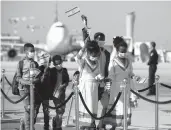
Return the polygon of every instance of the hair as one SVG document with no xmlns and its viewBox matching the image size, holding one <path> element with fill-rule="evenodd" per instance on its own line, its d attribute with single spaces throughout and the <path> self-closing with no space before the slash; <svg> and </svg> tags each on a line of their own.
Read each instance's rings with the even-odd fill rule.
<svg viewBox="0 0 171 130">
<path fill-rule="evenodd" d="M 94 40 L 105 41 L 105 35 L 103 33 L 99 32 L 97 32 L 96 34 L 95 32 L 94 39 Z"/>
<path fill-rule="evenodd" d="M 124 37 L 116 36 L 117 37 L 113 38 L 113 43 L 114 47 L 118 47 L 116 46 L 121 42 L 126 41 L 122 38 Z"/>
<path fill-rule="evenodd" d="M 72 75 L 75 76 L 79 74 L 81 73 L 77 70 L 78 71 L 74 71 L 76 72 Z"/>
<path fill-rule="evenodd" d="M 50 64 L 52 62 L 52 58 L 50 56 L 49 61 Z"/>
<path fill-rule="evenodd" d="M 153 41 L 152 40 L 151 45 L 154 49 L 156 47 L 156 43 Z"/>
<path fill-rule="evenodd" d="M 25 45 L 24 43 L 24 51 L 25 51 L 30 47 L 34 48 L 34 45 L 30 43 L 26 43 Z"/>
<path fill-rule="evenodd" d="M 93 41 L 87 43 L 87 53 L 91 55 L 96 55 L 100 52 L 100 48 L 97 42 L 98 41 L 93 40 Z"/>
<path fill-rule="evenodd" d="M 121 42 L 117 44 L 116 49 L 118 52 L 119 48 L 120 47 L 122 46 L 128 48 L 128 46 L 126 42 L 125 41 L 121 41 Z"/>
<path fill-rule="evenodd" d="M 55 57 L 54 55 L 52 59 L 53 63 L 57 60 L 63 61 L 62 60 L 62 59 L 60 55 L 55 55 Z"/>
</svg>

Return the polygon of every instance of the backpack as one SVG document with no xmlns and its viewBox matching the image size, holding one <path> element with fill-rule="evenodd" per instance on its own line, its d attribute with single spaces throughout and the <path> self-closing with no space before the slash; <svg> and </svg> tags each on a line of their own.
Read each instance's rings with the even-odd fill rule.
<svg viewBox="0 0 171 130">
<path fill-rule="evenodd" d="M 20 95 L 19 92 L 18 85 L 19 87 L 19 82 L 16 80 L 17 76 L 17 72 L 16 72 L 13 78 L 12 85 L 12 94 L 15 95 Z M 23 66 L 23 61 L 24 60 L 20 61 L 19 62 L 20 73 L 22 74 Z M 21 74 L 21 76 L 22 76 L 22 75 Z"/>
</svg>

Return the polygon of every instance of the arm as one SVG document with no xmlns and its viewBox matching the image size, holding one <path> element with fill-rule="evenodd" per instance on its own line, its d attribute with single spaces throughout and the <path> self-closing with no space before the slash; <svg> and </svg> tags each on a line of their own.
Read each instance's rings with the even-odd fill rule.
<svg viewBox="0 0 171 130">
<path fill-rule="evenodd" d="M 106 58 L 105 71 L 105 78 L 108 77 L 108 69 L 110 61 L 110 54 L 106 49 L 105 52 Z"/>
<path fill-rule="evenodd" d="M 63 73 L 64 81 L 62 85 L 63 86 L 66 88 L 68 86 L 69 80 L 69 76 L 68 72 L 66 68 L 63 68 Z"/>
<path fill-rule="evenodd" d="M 85 43 L 85 44 L 89 41 L 91 40 L 89 34 L 89 33 L 85 27 L 82 29 L 83 36 L 83 40 Z"/>
<path fill-rule="evenodd" d="M 37 77 L 33 78 L 32 84 L 33 83 L 34 84 L 40 82 L 40 80 L 41 76 L 39 76 L 42 74 L 38 74 L 40 75 L 37 75 Z M 39 69 L 39 67 L 38 63 L 34 61 L 33 63 L 33 67 Z"/>
<path fill-rule="evenodd" d="M 153 63 L 152 62 L 154 58 L 154 53 L 152 51 L 150 54 L 149 60 L 147 64 L 149 65 Z"/>
<path fill-rule="evenodd" d="M 112 52 L 110 56 L 110 60 L 113 60 L 116 55 L 116 49 L 117 48 L 113 47 Z"/>
<path fill-rule="evenodd" d="M 20 68 L 21 66 L 20 67 L 20 62 L 24 62 L 23 61 L 19 61 L 19 63 L 17 65 L 16 77 L 18 77 L 16 79 L 20 84 L 25 85 L 30 85 L 31 83 L 31 82 L 23 79 L 22 76 L 22 68 Z"/>
<path fill-rule="evenodd" d="M 85 44 L 84 46 L 79 52 L 76 56 L 75 59 L 79 66 L 83 66 L 84 62 L 83 55 L 85 55 L 86 51 L 85 52 L 86 49 Z"/>
<path fill-rule="evenodd" d="M 132 63 L 133 62 L 129 61 L 131 65 L 130 66 L 130 71 L 129 75 L 132 80 L 135 75 L 133 72 L 133 68 Z"/>
<path fill-rule="evenodd" d="M 84 26 L 84 28 L 82 30 L 83 36 L 83 40 L 85 43 L 85 45 L 88 41 L 92 40 L 90 38 L 90 35 L 88 29 L 87 23 L 88 21 L 86 16 L 84 15 L 81 16 Z"/>
<path fill-rule="evenodd" d="M 112 80 L 115 75 L 115 67 L 113 61 L 110 61 L 109 65 L 110 65 L 108 69 L 109 70 L 109 74 L 108 75 L 109 79 L 111 79 Z"/>
<path fill-rule="evenodd" d="M 58 89 L 59 95 L 59 97 L 64 93 L 67 86 L 68 86 L 69 80 L 69 76 L 68 72 L 66 68 L 63 68 L 62 77 L 63 80 L 61 85 L 60 85 Z"/>
<path fill-rule="evenodd" d="M 129 73 L 130 77 L 129 79 L 130 81 L 130 88 L 136 91 L 137 91 L 135 85 L 134 81 L 131 79 L 135 79 L 136 81 L 136 77 L 134 73 L 133 72 L 133 68 L 131 60 L 130 63 L 131 61 L 130 65 L 131 63 L 130 71 L 130 75 Z"/>
</svg>

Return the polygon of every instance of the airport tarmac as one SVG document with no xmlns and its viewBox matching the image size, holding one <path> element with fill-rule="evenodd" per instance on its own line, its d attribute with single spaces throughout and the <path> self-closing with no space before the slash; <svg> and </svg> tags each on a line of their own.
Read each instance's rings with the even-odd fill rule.
<svg viewBox="0 0 171 130">
<path fill-rule="evenodd" d="M 151 103 L 145 101 L 139 98 L 138 103 L 138 107 L 134 109 L 133 110 L 132 119 L 132 123 L 130 127 L 129 126 L 129 130 L 154 130 L 155 122 L 155 105 Z M 159 130 L 171 130 L 171 104 L 166 104 L 164 105 L 159 105 Z M 6 100 L 5 101 L 5 115 L 9 117 L 4 119 L 18 119 L 22 117 L 23 117 L 23 112 L 24 110 L 22 102 L 17 104 L 18 105 L 12 104 Z M 171 86 L 171 64 L 165 63 L 159 63 L 157 73 L 160 77 L 160 82 L 167 84 Z M 11 81 L 15 71 L 17 62 L 2 62 L 1 64 L 1 68 L 6 70 L 6 75 L 10 82 Z M 134 73 L 142 77 L 148 77 L 148 67 L 146 64 L 142 63 L 134 63 L 133 66 L 134 69 Z M 1 120 L 1 129 L 4 130 L 13 130 L 19 128 L 19 121 L 9 121 Z M 171 89 L 163 88 L 165 87 L 160 87 L 159 92 L 159 100 L 162 101 L 171 100 Z M 76 63 L 72 62 L 64 62 L 64 66 L 68 68 L 70 77 L 72 80 L 72 75 L 78 67 Z M 64 114 L 63 123 L 63 130 L 73 130 L 76 128 L 72 127 L 65 127 L 66 123 L 66 121 L 70 106 L 70 100 L 66 105 L 66 109 Z M 39 113 L 37 122 L 35 126 L 36 130 L 40 130 L 43 129 L 43 117 L 42 108 L 40 108 L 40 113 Z M 9 88 L 9 90 L 8 95 L 11 99 L 16 101 L 19 97 L 12 95 L 10 87 L 6 84 L 5 86 L 5 90 L 6 94 Z M 75 105 L 73 105 L 69 124 L 73 124 L 72 120 L 75 113 Z M 144 84 L 137 84 L 137 89 L 145 88 L 147 85 L 146 83 Z M 67 89 L 66 93 L 67 97 L 72 91 L 71 85 L 69 85 Z M 54 110 L 51 110 L 50 115 L 54 116 L 55 112 Z M 98 116 L 100 116 L 99 114 L 101 109 L 101 105 L 99 102 L 99 109 Z M 155 100 L 155 96 L 150 96 L 149 99 Z M 142 95 L 145 96 L 147 92 L 143 92 Z M 117 128 L 117 130 L 123 129 L 121 128 Z M 52 101 L 50 105 L 53 105 Z"/>
</svg>

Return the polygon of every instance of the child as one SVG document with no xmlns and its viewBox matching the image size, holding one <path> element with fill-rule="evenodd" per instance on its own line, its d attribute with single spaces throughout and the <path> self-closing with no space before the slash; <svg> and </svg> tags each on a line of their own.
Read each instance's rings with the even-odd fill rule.
<svg viewBox="0 0 171 130">
<path fill-rule="evenodd" d="M 67 70 L 67 69 L 62 67 L 62 60 L 61 56 L 57 55 L 56 55 L 52 58 L 53 64 L 56 67 L 51 68 L 50 72 L 51 76 L 51 84 L 53 92 L 53 101 L 55 106 L 57 106 L 63 102 L 64 102 L 65 98 L 65 92 L 67 85 L 68 87 L 69 80 L 69 76 Z M 65 105 L 61 107 L 56 110 L 56 115 L 53 119 L 53 124 L 52 122 L 53 130 L 62 130 L 61 125 L 62 127 L 62 117 L 65 111 Z"/>
<path fill-rule="evenodd" d="M 24 46 L 24 51 L 26 55 L 25 58 L 20 61 L 19 61 L 18 65 L 17 66 L 17 80 L 19 83 L 19 87 L 20 95 L 23 96 L 27 93 L 31 92 L 30 91 L 30 85 L 33 83 L 34 84 L 38 82 L 40 80 L 37 78 L 33 78 L 31 82 L 30 77 L 30 69 L 33 68 L 38 68 L 38 66 L 37 62 L 35 62 L 33 58 L 34 58 L 34 54 L 35 50 L 33 45 L 30 43 L 26 43 Z M 24 100 L 25 116 L 24 122 L 25 124 L 25 130 L 30 130 L 30 95 L 28 95 Z M 22 65 L 22 69 L 20 65 L 19 64 L 22 63 L 23 67 Z"/>
<path fill-rule="evenodd" d="M 51 61 L 50 55 L 48 53 L 43 52 L 39 53 L 38 57 L 39 69 L 41 72 L 40 76 L 41 76 L 40 82 L 37 88 L 37 92 L 38 96 L 35 97 L 35 105 L 36 113 L 35 118 L 34 120 L 36 124 L 36 119 L 39 112 L 40 104 L 41 106 L 41 103 L 43 107 L 44 119 L 44 130 L 49 130 L 49 109 L 46 105 L 42 104 L 42 101 L 42 99 L 44 103 L 49 104 L 49 101 L 52 94 L 52 91 L 50 83 L 50 68 L 49 68 Z"/>
</svg>

